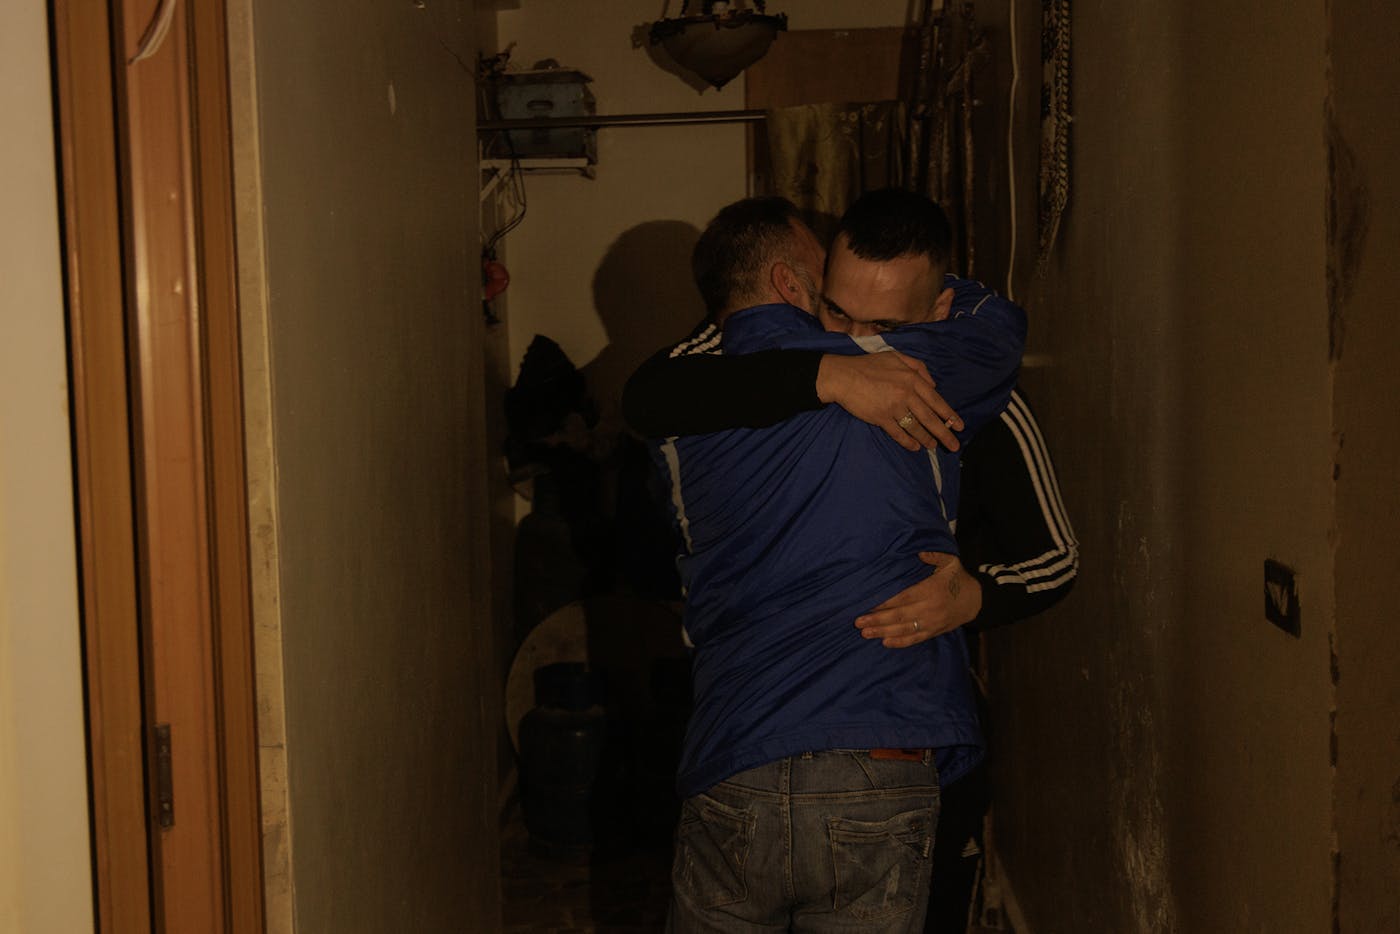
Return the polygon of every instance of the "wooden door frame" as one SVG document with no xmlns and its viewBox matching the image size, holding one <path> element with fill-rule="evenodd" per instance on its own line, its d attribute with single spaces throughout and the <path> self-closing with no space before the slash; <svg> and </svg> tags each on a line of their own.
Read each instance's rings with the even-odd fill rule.
<svg viewBox="0 0 1400 934">
<path fill-rule="evenodd" d="M 254 659 L 254 642 L 238 288 L 227 22 L 225 0 L 203 0 L 189 5 L 193 89 L 196 210 L 204 332 L 206 450 L 209 469 L 210 539 L 213 594 L 225 865 L 231 932 L 260 931 L 265 927 Z"/>
<path fill-rule="evenodd" d="M 51 7 L 58 131 L 74 447 L 94 862 L 94 892 L 100 932 L 131 932 L 152 930 L 145 785 L 144 700 L 141 678 L 140 622 L 136 557 L 122 237 L 109 11 L 104 3 L 55 1 Z"/>
<path fill-rule="evenodd" d="M 124 934 L 164 929 L 158 872 L 152 870 L 154 823 L 147 782 L 153 754 L 143 664 L 150 627 L 142 615 L 143 580 L 149 573 L 149 556 L 140 555 L 140 445 L 133 426 L 141 366 L 132 339 L 134 309 L 127 259 L 131 244 L 131 206 L 122 202 L 131 169 L 123 144 L 122 55 L 116 14 L 122 0 L 53 0 L 50 7 L 57 113 L 73 421 L 97 919 L 103 934 Z M 216 711 L 209 738 L 218 751 L 218 847 L 222 853 L 223 916 L 208 928 L 244 932 L 264 930 L 250 583 L 225 20 L 223 0 L 188 3 L 185 38 L 190 55 L 192 206 L 202 340 L 189 349 L 203 377 L 194 403 L 202 407 L 212 631 Z"/>
</svg>

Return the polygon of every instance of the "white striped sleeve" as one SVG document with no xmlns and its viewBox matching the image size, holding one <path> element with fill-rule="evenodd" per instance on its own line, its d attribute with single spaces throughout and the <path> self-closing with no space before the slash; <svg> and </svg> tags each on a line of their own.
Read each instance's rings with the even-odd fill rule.
<svg viewBox="0 0 1400 934">
<path fill-rule="evenodd" d="M 1042 543 L 1037 553 L 1008 556 L 1016 560 L 979 564 L 978 571 L 992 579 L 998 590 L 1006 588 L 1008 597 L 1017 591 L 1026 595 L 1039 594 L 1054 600 L 1058 591 L 1067 588 L 1077 575 L 1079 560 L 1079 547 L 1065 508 L 1051 459 L 1038 423 L 1020 393 L 1013 393 L 1009 404 L 1000 419 L 1019 451 L 1024 478 L 1033 492 L 1035 513 L 1020 520 L 1028 526 L 1034 523 L 1042 530 L 1037 537 Z"/>
</svg>

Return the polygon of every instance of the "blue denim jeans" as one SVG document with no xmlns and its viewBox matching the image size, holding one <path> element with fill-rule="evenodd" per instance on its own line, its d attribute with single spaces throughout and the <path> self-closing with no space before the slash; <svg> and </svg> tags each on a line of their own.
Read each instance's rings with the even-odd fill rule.
<svg viewBox="0 0 1400 934">
<path fill-rule="evenodd" d="M 672 871 L 673 894 L 667 928 L 672 934 L 770 932 L 775 931 L 892 934 L 922 932 L 939 800 L 938 776 L 931 752 L 916 760 L 872 758 L 867 751 L 833 750 L 788 757 L 738 774 L 682 803 Z"/>
</svg>

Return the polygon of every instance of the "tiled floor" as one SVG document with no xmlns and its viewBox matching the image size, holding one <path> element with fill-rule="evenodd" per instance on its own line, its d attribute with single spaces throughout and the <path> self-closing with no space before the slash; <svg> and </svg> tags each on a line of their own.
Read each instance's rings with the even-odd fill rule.
<svg viewBox="0 0 1400 934">
<path fill-rule="evenodd" d="M 652 934 L 663 930 L 670 892 L 669 877 L 671 851 L 669 843 L 587 861 L 564 861 L 543 856 L 531 850 L 518 805 L 509 809 L 502 830 L 503 917 L 505 934 Z"/>
</svg>

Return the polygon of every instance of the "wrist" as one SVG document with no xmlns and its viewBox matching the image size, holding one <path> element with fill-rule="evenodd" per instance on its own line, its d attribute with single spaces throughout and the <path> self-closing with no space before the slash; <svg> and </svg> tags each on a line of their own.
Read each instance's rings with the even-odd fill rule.
<svg viewBox="0 0 1400 934">
<path fill-rule="evenodd" d="M 852 358 L 836 354 L 822 354 L 815 377 L 815 389 L 817 397 L 822 404 L 837 403 L 842 397 L 847 371 L 846 365 Z"/>
<path fill-rule="evenodd" d="M 948 590 L 953 602 L 949 612 L 959 626 L 969 624 L 975 620 L 980 612 L 982 603 L 982 595 L 981 584 L 976 575 L 967 571 L 955 558 L 954 562 L 949 569 L 952 573 L 948 581 Z"/>
<path fill-rule="evenodd" d="M 963 623 L 969 623 L 976 619 L 982 611 L 983 603 L 983 594 L 981 581 L 973 574 L 967 572 L 968 613 Z"/>
</svg>

